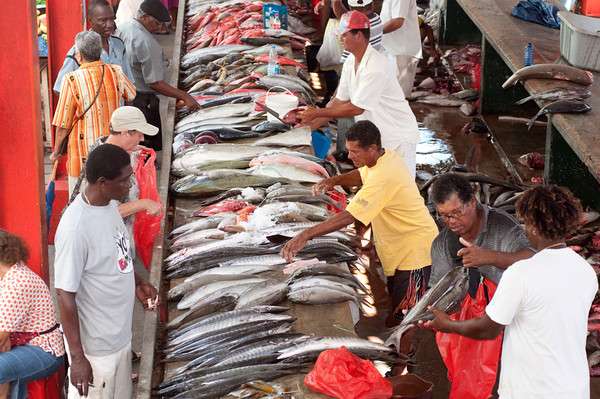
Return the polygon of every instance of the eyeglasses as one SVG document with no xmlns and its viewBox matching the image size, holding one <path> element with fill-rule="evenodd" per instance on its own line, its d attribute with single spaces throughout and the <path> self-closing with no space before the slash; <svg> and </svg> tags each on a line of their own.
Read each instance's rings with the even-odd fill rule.
<svg viewBox="0 0 600 399">
<path fill-rule="evenodd" d="M 450 219 L 457 220 L 465 216 L 465 215 L 467 211 L 467 204 L 462 204 L 458 209 L 447 214 L 442 214 L 436 211 L 436 215 L 438 219 L 443 221 L 446 222 L 450 221 Z"/>
</svg>

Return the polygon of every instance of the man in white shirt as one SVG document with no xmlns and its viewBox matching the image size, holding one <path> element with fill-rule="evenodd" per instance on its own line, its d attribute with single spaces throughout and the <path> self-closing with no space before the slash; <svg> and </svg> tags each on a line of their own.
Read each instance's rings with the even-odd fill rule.
<svg viewBox="0 0 600 399">
<path fill-rule="evenodd" d="M 350 53 L 344 65 L 336 96 L 325 108 L 309 107 L 300 114 L 301 122 L 314 128 L 322 126 L 332 119 L 354 117 L 357 121 L 368 120 L 374 123 L 381 133 L 382 144 L 383 148 L 397 152 L 404 160 L 410 173 L 415 176 L 416 148 L 419 138 L 417 121 L 395 77 L 394 69 L 386 55 L 380 53 L 369 44 L 369 18 L 359 11 L 352 11 L 343 15 L 340 24 L 340 32 L 344 46 Z"/>
<path fill-rule="evenodd" d="M 475 339 L 492 339 L 504 330 L 499 390 L 500 399 L 590 399 L 589 372 L 585 348 L 586 344 L 588 314 L 593 300 L 598 290 L 598 283 L 594 270 L 583 258 L 566 246 L 565 237 L 578 225 L 581 209 L 579 202 L 568 190 L 555 186 L 539 186 L 525 192 L 517 204 L 517 213 L 523 221 L 530 243 L 539 251 L 533 257 L 516 262 L 504 272 L 494 296 L 483 317 L 464 321 L 453 321 L 443 312 L 433 309 L 436 319 L 423 325 L 443 332 L 460 334 Z"/>
<path fill-rule="evenodd" d="M 416 0 L 384 0 L 380 16 L 383 23 L 383 46 L 387 53 L 394 57 L 397 65 L 397 76 L 405 96 L 409 95 L 412 90 L 418 62 L 422 55 L 421 46 L 421 41 L 417 11 Z"/>
</svg>

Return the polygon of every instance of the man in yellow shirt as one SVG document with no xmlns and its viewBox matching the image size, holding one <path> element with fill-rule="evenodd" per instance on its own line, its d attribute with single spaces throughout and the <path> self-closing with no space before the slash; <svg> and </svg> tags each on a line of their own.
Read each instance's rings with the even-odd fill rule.
<svg viewBox="0 0 600 399">
<path fill-rule="evenodd" d="M 426 207 L 417 187 L 402 158 L 393 151 L 386 151 L 381 145 L 381 136 L 376 126 L 371 121 L 359 121 L 349 129 L 347 136 L 347 146 L 350 158 L 358 169 L 344 174 L 326 179 L 316 185 L 312 190 L 316 193 L 327 192 L 337 185 L 348 187 L 362 186 L 345 210 L 331 217 L 325 221 L 300 233 L 283 247 L 281 255 L 289 261 L 303 248 L 308 240 L 340 229 L 356 221 L 366 226 L 371 224 L 375 241 L 375 247 L 388 281 L 388 289 L 392 304 L 392 316 L 396 316 L 396 323 L 403 316 L 399 310 L 411 308 L 425 291 L 431 268 L 431 260 L 430 253 L 431 245 L 438 233 L 437 227 Z"/>
</svg>

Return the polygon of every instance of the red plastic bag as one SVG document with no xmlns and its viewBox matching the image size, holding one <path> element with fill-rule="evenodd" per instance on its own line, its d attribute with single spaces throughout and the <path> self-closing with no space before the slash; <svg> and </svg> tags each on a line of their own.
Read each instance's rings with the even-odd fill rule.
<svg viewBox="0 0 600 399">
<path fill-rule="evenodd" d="M 442 333 L 438 332 L 435 338 L 442 358 L 448 370 L 448 378 L 451 384 L 449 399 L 487 399 L 490 395 L 495 384 L 502 345 L 503 333 L 492 340 L 475 340 L 455 334 Z M 483 282 L 479 287 L 474 299 L 468 294 L 462 304 L 461 311 L 449 317 L 454 320 L 466 320 L 483 316 L 485 312 L 485 308 L 496 290 L 496 284 L 484 278 Z"/>
<path fill-rule="evenodd" d="M 386 399 L 392 397 L 392 384 L 381 376 L 371 361 L 365 360 L 353 354 L 347 348 L 343 347 L 338 349 L 326 350 L 320 354 L 312 371 L 304 378 L 304 384 L 312 390 L 335 398 L 346 399 Z"/>
<path fill-rule="evenodd" d="M 159 232 L 160 228 L 161 216 L 150 215 L 145 212 L 138 212 L 135 217 L 133 229 L 136 251 L 146 268 L 148 270 L 152 259 L 152 252 L 155 240 Z M 144 149 L 139 153 L 134 173 L 139 187 L 139 199 L 149 199 L 160 203 L 157 185 L 155 162 L 156 156 L 155 152 L 151 149 Z"/>
</svg>

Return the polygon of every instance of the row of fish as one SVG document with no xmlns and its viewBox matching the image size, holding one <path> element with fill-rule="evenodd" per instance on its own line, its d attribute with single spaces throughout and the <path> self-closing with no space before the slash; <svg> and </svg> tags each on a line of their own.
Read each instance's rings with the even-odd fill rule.
<svg viewBox="0 0 600 399">
<path fill-rule="evenodd" d="M 303 103 L 311 103 L 316 97 L 306 78 L 304 64 L 294 60 L 285 43 L 293 45 L 298 36 L 285 31 L 269 33 L 258 26 L 262 2 L 214 1 L 192 1 L 187 10 L 187 38 L 179 85 L 197 99 L 201 107 L 197 112 L 178 112 L 173 149 L 171 190 L 176 196 L 179 215 L 167 241 L 170 253 L 164 260 L 164 275 L 171 282 L 167 297 L 175 316 L 169 320 L 161 355 L 169 370 L 154 393 L 163 398 L 220 398 L 246 385 L 257 386 L 281 377 L 305 373 L 322 351 L 344 346 L 360 356 L 392 363 L 399 358 L 391 347 L 354 337 L 322 337 L 296 333 L 294 326 L 295 317 L 287 306 L 318 305 L 346 302 L 358 308 L 369 291 L 352 274 L 352 262 L 358 259 L 354 247 L 357 239 L 349 232 L 339 231 L 310 241 L 290 264 L 279 255 L 283 244 L 303 230 L 312 227 L 343 207 L 334 193 L 313 196 L 311 185 L 338 173 L 335 165 L 310 154 L 311 133 L 308 128 L 291 128 L 291 124 L 267 121 L 264 106 L 266 91 L 280 86 L 298 95 Z M 276 48 L 284 75 L 266 76 L 265 65 L 271 44 Z M 310 34 L 290 14 L 290 25 L 301 35 Z"/>
</svg>

